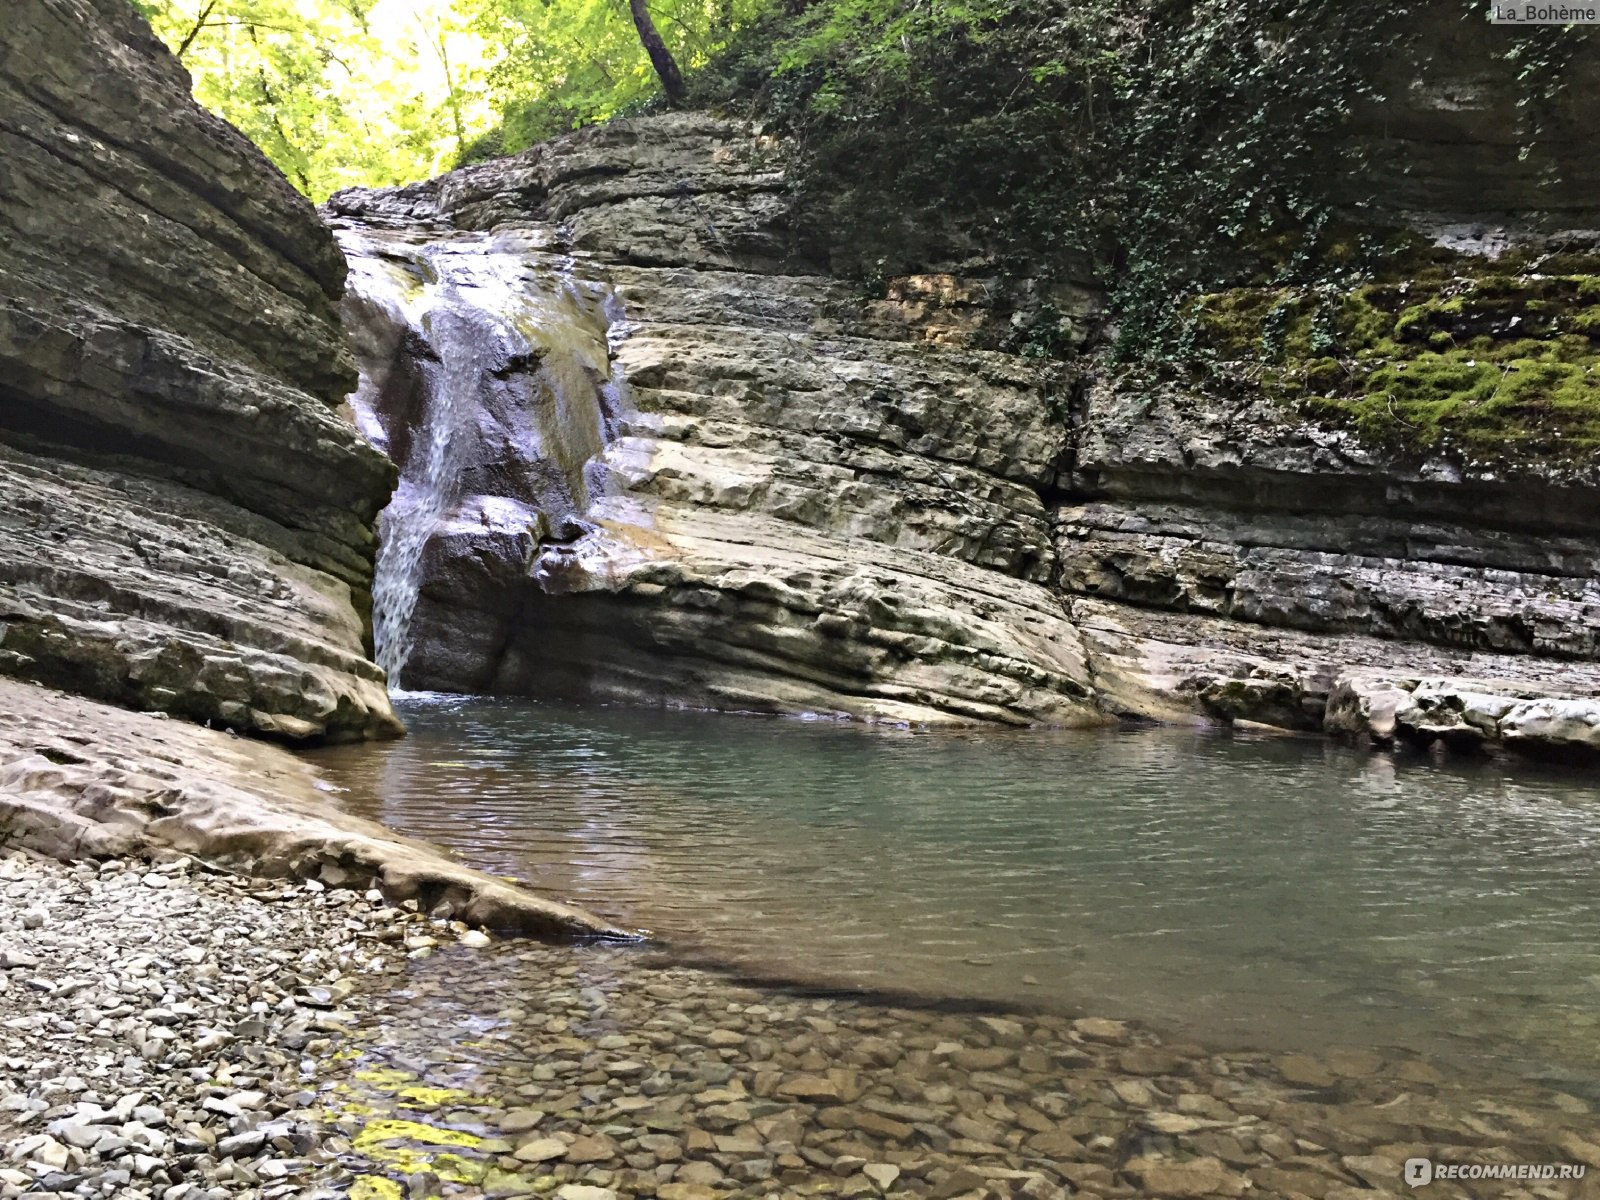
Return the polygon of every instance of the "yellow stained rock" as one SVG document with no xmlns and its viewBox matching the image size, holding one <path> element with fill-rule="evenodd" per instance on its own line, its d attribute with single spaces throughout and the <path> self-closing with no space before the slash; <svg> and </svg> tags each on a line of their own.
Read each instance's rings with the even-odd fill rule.
<svg viewBox="0 0 1600 1200">
<path fill-rule="evenodd" d="M 401 1140 L 436 1146 L 475 1148 L 482 1140 L 481 1136 L 402 1119 L 382 1119 L 369 1122 L 354 1139 L 353 1146 L 359 1152 L 369 1154 L 375 1149 L 381 1149 L 386 1142 Z"/>
<path fill-rule="evenodd" d="M 399 1088 L 395 1094 L 416 1106 L 432 1108 L 452 1104 L 472 1104 L 477 1102 L 477 1098 L 471 1093 L 458 1089 L 414 1085 Z"/>
</svg>

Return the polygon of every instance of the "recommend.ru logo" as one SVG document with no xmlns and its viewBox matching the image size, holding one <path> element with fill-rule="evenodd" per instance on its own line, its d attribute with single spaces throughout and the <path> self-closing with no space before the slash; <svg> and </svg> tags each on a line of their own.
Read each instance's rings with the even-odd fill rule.
<svg viewBox="0 0 1600 1200">
<path fill-rule="evenodd" d="M 1583 1179 L 1587 1166 L 1577 1163 L 1440 1163 L 1421 1156 L 1405 1160 L 1402 1178 L 1408 1187 L 1419 1188 L 1440 1180 L 1569 1181 Z"/>
</svg>

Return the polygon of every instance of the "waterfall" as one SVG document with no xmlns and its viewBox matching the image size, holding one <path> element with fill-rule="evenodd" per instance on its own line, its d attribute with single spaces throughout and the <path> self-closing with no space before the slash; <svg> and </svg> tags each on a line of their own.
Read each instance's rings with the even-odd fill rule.
<svg viewBox="0 0 1600 1200">
<path fill-rule="evenodd" d="M 535 230 L 513 236 L 450 234 L 422 243 L 405 234 L 355 227 L 338 234 L 351 267 L 346 308 L 362 373 L 351 402 L 362 431 L 397 462 L 402 479 L 379 521 L 379 545 L 373 589 L 373 626 L 377 663 L 387 671 L 391 689 L 401 689 L 416 645 L 416 618 L 428 579 L 430 548 L 477 491 L 523 501 L 535 533 L 585 509 L 590 499 L 585 467 L 605 448 L 608 419 L 616 406 L 607 338 L 618 306 L 610 287 L 576 278 L 572 259 L 549 253 Z"/>
</svg>

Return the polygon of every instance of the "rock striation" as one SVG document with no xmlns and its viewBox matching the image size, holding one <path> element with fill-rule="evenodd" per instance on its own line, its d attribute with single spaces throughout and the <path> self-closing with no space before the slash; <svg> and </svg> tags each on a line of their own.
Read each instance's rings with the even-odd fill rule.
<svg viewBox="0 0 1600 1200">
<path fill-rule="evenodd" d="M 740 123 L 694 114 L 609 124 L 504 161 L 393 192 L 343 192 L 329 206 L 354 265 L 349 311 L 362 353 L 363 383 L 354 400 L 366 426 L 402 465 L 404 480 L 380 569 L 379 617 L 386 609 L 383 584 L 414 570 L 389 554 L 412 545 L 418 588 L 408 590 L 404 686 L 914 721 L 1100 722 L 1077 630 L 1051 587 L 1056 561 L 1043 491 L 1065 446 L 1065 368 L 981 348 L 965 326 L 986 318 L 970 298 L 982 281 L 912 280 L 864 321 L 849 287 L 815 274 L 780 274 L 787 190 L 772 144 Z M 401 534 L 407 502 L 426 522 L 421 546 Z M 444 444 L 457 466 L 436 474 Z"/>
<path fill-rule="evenodd" d="M 336 312 L 345 270 L 338 249 L 310 207 L 239 133 L 192 102 L 186 73 L 123 0 L 24 0 L 8 5 L 0 45 L 0 672 L 104 701 L 289 740 L 385 737 L 399 732 L 366 632 L 376 515 L 392 489 L 394 471 L 338 409 L 355 376 Z"/>
<path fill-rule="evenodd" d="M 1593 635 L 1600 612 L 1600 525 L 1594 520 L 1594 482 L 1581 477 L 1467 468 L 1443 458 L 1399 461 L 1363 445 L 1348 431 L 1319 427 L 1263 402 L 1223 409 L 1178 391 L 1129 396 L 1102 385 L 1085 390 L 1076 419 L 1078 438 L 1054 516 L 1060 581 L 1092 649 L 1104 693 L 1128 713 L 1163 718 L 1187 714 L 1333 732 L 1389 743 L 1396 739 L 1580 750 L 1581 737 L 1514 733 L 1495 718 L 1455 724 L 1448 736 L 1429 719 L 1361 722 L 1373 709 L 1348 702 L 1352 694 L 1378 691 L 1475 697 L 1503 714 L 1519 704 L 1548 704 L 1600 722 L 1600 652 Z"/>
<path fill-rule="evenodd" d="M 779 147 L 742 122 L 683 114 L 618 122 L 402 190 L 343 192 L 328 208 L 354 266 L 349 312 L 363 364 L 357 411 L 433 505 L 412 533 L 401 674 L 408 686 L 935 722 L 1243 721 L 1362 737 L 1584 752 L 1600 727 L 1600 534 L 1592 469 L 1535 470 L 1388 452 L 1259 397 L 1227 405 L 1187 389 L 1115 386 L 1088 352 L 1065 364 L 1005 352 L 1016 296 L 979 271 L 899 278 L 868 298 L 787 253 L 790 217 Z M 1096 322 L 1096 297 L 1088 290 L 1052 301 L 1080 350 Z M 440 476 L 426 451 L 447 424 L 458 463 Z"/>
</svg>

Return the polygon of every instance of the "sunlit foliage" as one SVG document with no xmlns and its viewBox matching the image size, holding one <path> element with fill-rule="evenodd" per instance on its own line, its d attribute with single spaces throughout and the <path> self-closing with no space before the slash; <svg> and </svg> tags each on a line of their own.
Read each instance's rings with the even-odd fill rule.
<svg viewBox="0 0 1600 1200">
<path fill-rule="evenodd" d="M 459 7 L 485 42 L 502 48 L 490 78 L 490 92 L 504 125 L 478 148 L 478 156 L 519 149 L 556 133 L 640 108 L 658 97 L 659 84 L 629 20 L 626 0 L 458 0 Z M 772 5 L 766 0 L 654 0 L 648 5 L 660 33 L 686 75 L 699 70 L 726 48 L 734 36 Z"/>
<path fill-rule="evenodd" d="M 344 186 L 394 184 L 426 177 L 452 167 L 465 143 L 494 123 L 486 94 L 487 50 L 448 0 L 135 0 L 156 31 L 194 76 L 196 97 L 255 141 L 298 188 L 317 201 Z"/>
</svg>

